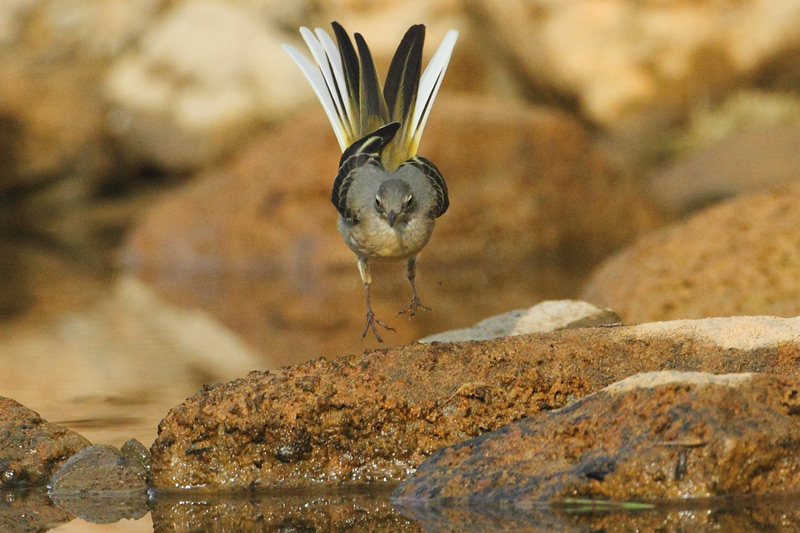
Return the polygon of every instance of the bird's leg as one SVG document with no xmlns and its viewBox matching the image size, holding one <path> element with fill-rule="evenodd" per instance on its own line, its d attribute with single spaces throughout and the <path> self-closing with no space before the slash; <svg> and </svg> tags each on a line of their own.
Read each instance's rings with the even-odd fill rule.
<svg viewBox="0 0 800 533">
<path fill-rule="evenodd" d="M 430 312 L 431 309 L 421 303 L 418 297 L 415 285 L 416 261 L 416 257 L 413 257 L 408 260 L 407 269 L 407 276 L 412 288 L 413 295 L 411 302 L 407 308 L 398 312 L 398 315 L 409 312 L 409 318 L 414 317 L 418 308 L 421 308 Z"/>
<path fill-rule="evenodd" d="M 368 330 L 371 328 L 376 338 L 380 342 L 384 342 L 377 331 L 376 324 L 381 326 L 390 331 L 396 331 L 392 327 L 382 321 L 375 316 L 371 308 L 369 289 L 372 281 L 368 259 L 359 257 L 358 260 L 358 267 L 365 290 L 367 311 L 366 318 L 366 324 L 362 333 L 362 337 L 366 336 Z"/>
</svg>

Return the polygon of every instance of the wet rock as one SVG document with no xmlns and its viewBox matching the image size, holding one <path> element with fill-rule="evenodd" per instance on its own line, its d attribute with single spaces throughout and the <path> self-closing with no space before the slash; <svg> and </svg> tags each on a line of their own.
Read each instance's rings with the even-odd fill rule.
<svg viewBox="0 0 800 533">
<path fill-rule="evenodd" d="M 38 414 L 9 398 L 0 397 L 0 488 L 4 489 L 45 484 L 53 472 L 73 454 L 90 445 L 89 441 L 76 433 L 58 425 L 43 420 Z"/>
<path fill-rule="evenodd" d="M 120 453 L 125 457 L 131 460 L 145 470 L 146 474 L 146 477 L 149 477 L 151 455 L 149 449 L 144 446 L 141 442 L 135 439 L 130 439 L 124 443 L 120 449 Z"/>
<path fill-rule="evenodd" d="M 459 342 L 469 340 L 486 340 L 513 335 L 518 335 L 597 325 L 618 324 L 620 319 L 613 311 L 596 307 L 585 302 L 568 300 L 542 302 L 528 309 L 515 310 L 483 320 L 472 327 L 435 334 L 419 340 L 420 343 L 441 342 Z"/>
<path fill-rule="evenodd" d="M 52 477 L 48 486 L 51 500 L 61 509 L 90 522 L 97 523 L 113 523 L 123 519 L 139 519 L 149 511 L 146 491 L 148 487 L 147 453 L 142 444 L 137 441 L 128 441 L 121 451 L 109 445 L 93 445 L 82 450 L 67 460 Z"/>
<path fill-rule="evenodd" d="M 688 321 L 607 328 L 585 328 L 477 342 L 417 345 L 311 362 L 273 372 L 251 372 L 246 378 L 208 388 L 172 410 L 159 426 L 159 435 L 153 446 L 152 483 L 159 488 L 199 486 L 233 488 L 281 486 L 286 488 L 403 479 L 435 450 L 499 428 L 515 420 L 560 407 L 623 378 L 642 372 L 667 369 L 716 373 L 763 372 L 799 377 L 796 362 L 800 356 L 800 319 L 752 318 Z"/>
<path fill-rule="evenodd" d="M 606 260 L 591 276 L 581 293 L 581 298 L 596 305 L 612 307 L 627 323 L 713 316 L 751 315 L 800 316 L 800 301 L 796 296 L 800 291 L 800 238 L 796 230 L 800 223 L 800 212 L 796 207 L 800 198 L 800 186 L 795 185 L 775 192 L 743 196 L 706 209 L 680 224 L 666 230 L 646 236 L 631 246 Z"/>
<path fill-rule="evenodd" d="M 101 492 L 139 492 L 146 491 L 148 473 L 146 464 L 147 454 L 140 452 L 145 448 L 137 441 L 127 441 L 124 452 L 108 445 L 93 445 L 83 449 L 66 461 L 50 480 L 49 487 L 51 494 Z"/>
<path fill-rule="evenodd" d="M 751 494 L 789 494 L 800 490 L 800 425 L 796 422 L 800 409 L 800 379 L 752 374 L 713 375 L 702 373 L 656 372 L 634 376 L 616 383 L 559 411 L 546 412 L 437 452 L 397 489 L 392 498 L 402 502 L 442 501 L 471 503 L 484 502 L 523 504 L 542 500 L 561 501 L 572 497 L 624 501 L 668 500 Z"/>
<path fill-rule="evenodd" d="M 596 261 L 655 224 L 659 218 L 643 198 L 639 184 L 594 149 L 585 129 L 564 114 L 515 102 L 441 95 L 425 133 L 421 153 L 435 162 L 447 178 L 453 205 L 438 222 L 432 240 L 418 262 L 418 287 L 422 301 L 435 311 L 419 314 L 414 321 L 391 317 L 408 304 L 410 292 L 402 264 L 374 264 L 373 304 L 376 314 L 396 327 L 399 333 L 385 335 L 387 343 L 406 343 L 432 333 L 474 323 L 482 317 L 576 291 L 579 281 Z M 280 364 L 299 363 L 322 353 L 350 353 L 378 343 L 360 337 L 364 321 L 364 293 L 351 253 L 336 230 L 336 213 L 330 202 L 330 189 L 340 151 L 322 111 L 315 108 L 293 118 L 251 146 L 243 156 L 219 172 L 210 173 L 156 205 L 133 232 L 120 258 L 124 267 L 181 305 L 196 305 L 208 310 Z M 297 158 L 297 146 L 315 147 Z"/>
</svg>

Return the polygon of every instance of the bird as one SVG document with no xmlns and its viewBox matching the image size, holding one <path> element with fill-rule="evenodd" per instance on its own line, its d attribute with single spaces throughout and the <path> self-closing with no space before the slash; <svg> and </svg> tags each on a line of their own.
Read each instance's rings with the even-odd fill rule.
<svg viewBox="0 0 800 533">
<path fill-rule="evenodd" d="M 383 342 L 376 326 L 395 332 L 391 326 L 375 316 L 370 303 L 371 272 L 370 261 L 406 261 L 406 274 L 412 290 L 411 304 L 397 314 L 409 313 L 411 319 L 419 309 L 431 310 L 419 300 L 415 283 L 417 256 L 430 239 L 436 219 L 445 213 L 449 206 L 448 189 L 442 174 L 435 164 L 417 153 L 423 131 L 452 54 L 458 35 L 454 28 L 448 31 L 426 68 L 422 71 L 422 54 L 426 29 L 424 24 L 411 25 L 401 40 L 390 64 L 385 81 L 382 85 L 369 48 L 361 33 L 354 33 L 355 47 L 342 24 L 331 22 L 336 43 L 324 29 L 300 27 L 300 33 L 310 51 L 313 62 L 288 43 L 282 46 L 306 77 L 321 103 L 343 152 L 332 187 L 331 200 L 338 213 L 337 228 L 347 246 L 354 252 L 366 298 L 366 320 L 362 338 L 371 330 L 379 342 Z"/>
</svg>

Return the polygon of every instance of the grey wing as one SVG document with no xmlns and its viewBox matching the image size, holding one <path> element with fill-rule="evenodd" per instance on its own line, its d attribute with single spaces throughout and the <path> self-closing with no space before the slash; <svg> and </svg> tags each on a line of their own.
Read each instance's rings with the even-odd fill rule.
<svg viewBox="0 0 800 533">
<path fill-rule="evenodd" d="M 427 179 L 435 193 L 431 216 L 435 218 L 444 214 L 447 210 L 449 206 L 449 198 L 447 186 L 441 173 L 437 167 L 429 160 L 421 156 L 416 156 L 407 161 L 404 165 L 411 165 L 420 170 Z"/>
<path fill-rule="evenodd" d="M 380 169 L 381 165 L 373 155 L 364 153 L 359 153 L 350 156 L 341 164 L 334 182 L 332 191 L 331 200 L 340 215 L 354 224 L 358 222 L 355 212 L 349 207 L 347 199 L 348 194 L 357 170 L 368 165 L 373 165 Z"/>
</svg>

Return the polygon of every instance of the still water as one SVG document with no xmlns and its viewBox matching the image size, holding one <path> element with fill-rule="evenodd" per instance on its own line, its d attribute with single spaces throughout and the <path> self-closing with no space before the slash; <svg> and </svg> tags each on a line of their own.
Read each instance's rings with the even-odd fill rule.
<svg viewBox="0 0 800 533">
<path fill-rule="evenodd" d="M 266 531 L 289 532 L 332 531 L 428 531 L 534 531 L 551 532 L 630 531 L 713 531 L 736 532 L 771 531 L 800 531 L 800 498 L 774 498 L 717 500 L 632 506 L 581 502 L 548 506 L 412 507 L 393 506 L 390 496 L 394 486 L 381 486 L 331 492 L 268 492 L 229 494 L 192 492 L 159 494 L 129 498 L 85 498 L 70 502 L 58 502 L 65 510 L 61 509 L 48 499 L 45 491 L 35 490 L 3 494 L 0 503 L 0 530 L 5 531 L 110 532 L 189 531 Z"/>
</svg>

